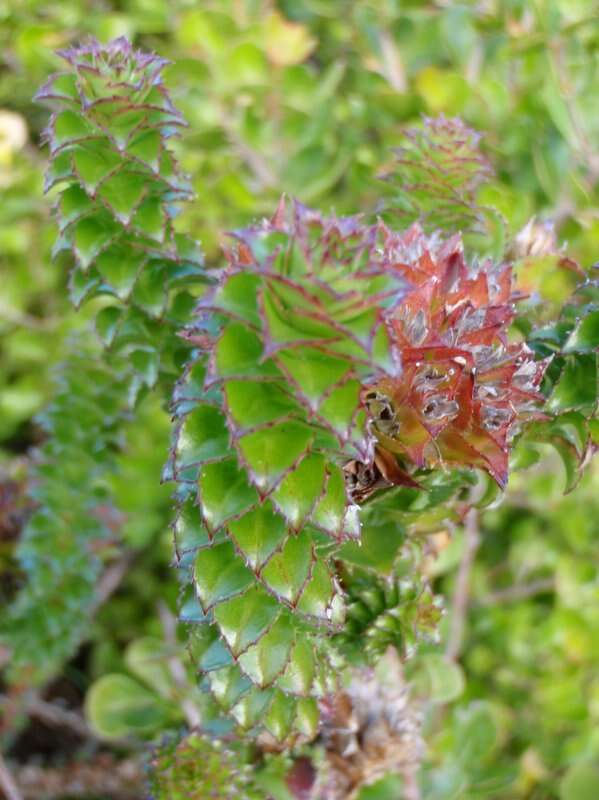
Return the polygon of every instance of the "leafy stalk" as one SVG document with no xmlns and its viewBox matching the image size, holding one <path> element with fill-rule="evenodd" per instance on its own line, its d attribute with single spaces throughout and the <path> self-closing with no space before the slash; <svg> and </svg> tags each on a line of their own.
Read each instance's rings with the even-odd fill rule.
<svg viewBox="0 0 599 800">
<path fill-rule="evenodd" d="M 115 455 L 121 443 L 122 411 L 128 393 L 128 376 L 126 371 L 111 369 L 99 363 L 91 351 L 73 356 L 61 373 L 55 398 L 39 421 L 49 437 L 40 450 L 31 474 L 32 498 L 37 507 L 25 528 L 16 553 L 28 578 L 3 624 L 3 634 L 11 650 L 11 675 L 16 680 L 37 683 L 47 680 L 74 651 L 88 629 L 90 613 L 94 605 L 96 584 L 104 564 L 103 553 L 112 549 L 118 539 L 119 515 L 114 507 L 107 483 L 115 468 Z"/>
<path fill-rule="evenodd" d="M 61 52 L 69 70 L 53 75 L 35 97 L 53 110 L 45 135 L 51 154 L 44 187 L 57 195 L 56 212 L 59 234 L 53 251 L 56 258 L 68 264 L 70 297 L 76 306 L 97 298 L 95 328 L 107 350 L 104 359 L 97 349 L 72 356 L 59 379 L 58 394 L 41 422 L 48 436 L 35 471 L 35 497 L 40 506 L 27 527 L 18 553 L 28 580 L 16 603 L 6 631 L 17 671 L 26 666 L 40 679 L 47 678 L 74 650 L 86 631 L 106 542 L 114 543 L 112 500 L 103 480 L 114 468 L 114 456 L 122 442 L 122 426 L 127 411 L 143 393 L 159 383 L 168 395 L 188 348 L 175 333 L 188 319 L 194 301 L 190 289 L 203 277 L 201 252 L 193 242 L 175 232 L 173 223 L 179 203 L 190 198 L 192 189 L 179 171 L 168 142 L 184 124 L 162 84 L 163 59 L 136 51 L 122 38 L 103 46 L 96 42 Z M 45 652 L 44 669 L 36 667 L 38 652 Z"/>
<path fill-rule="evenodd" d="M 75 306 L 97 297 L 105 298 L 96 318 L 96 329 L 111 353 L 125 354 L 132 368 L 131 401 L 141 389 L 153 387 L 161 374 L 174 376 L 183 344 L 173 334 L 186 319 L 193 302 L 187 288 L 202 278 L 202 257 L 197 245 L 173 229 L 179 204 L 192 196 L 191 186 L 181 174 L 168 142 L 185 124 L 163 85 L 161 74 L 167 62 L 155 55 L 134 50 L 127 40 L 120 38 L 104 46 L 96 42 L 60 52 L 70 69 L 52 76 L 35 97 L 53 110 L 45 135 L 50 151 L 50 161 L 44 187 L 58 193 L 56 212 L 59 231 L 53 254 L 67 261 L 70 268 L 69 289 Z"/>
<path fill-rule="evenodd" d="M 199 303 L 197 323 L 186 332 L 189 339 L 208 348 L 207 356 L 199 353 L 176 390 L 174 410 L 179 423 L 170 470 L 179 484 L 180 508 L 174 532 L 181 566 L 189 570 L 199 602 L 198 616 L 204 624 L 194 631 L 192 652 L 217 700 L 247 728 L 260 720 L 278 738 L 286 737 L 294 726 L 307 735 L 315 731 L 317 716 L 314 700 L 335 688 L 330 643 L 322 636 L 341 628 L 345 606 L 331 561 L 338 544 L 360 538 L 358 508 L 346 490 L 343 466 L 349 459 L 372 460 L 375 443 L 361 398 L 364 382 L 398 375 L 400 367 L 391 339 L 391 317 L 405 293 L 405 283 L 380 253 L 379 229 L 350 218 L 323 217 L 297 203 L 291 206 L 282 202 L 273 219 L 238 232 L 217 286 Z"/>
</svg>

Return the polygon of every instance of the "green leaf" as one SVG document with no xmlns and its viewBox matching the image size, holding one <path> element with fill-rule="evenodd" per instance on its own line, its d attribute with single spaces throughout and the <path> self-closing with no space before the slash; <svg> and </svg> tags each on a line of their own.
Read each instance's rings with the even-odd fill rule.
<svg viewBox="0 0 599 800">
<path fill-rule="evenodd" d="M 153 317 L 161 317 L 164 313 L 168 304 L 169 294 L 169 274 L 172 274 L 171 265 L 158 261 L 149 260 L 138 274 L 131 297 L 131 302 L 142 309 L 149 315 Z"/>
<path fill-rule="evenodd" d="M 198 505 L 194 497 L 185 501 L 178 510 L 173 528 L 174 530 L 175 545 L 176 553 L 180 559 L 186 553 L 194 551 L 200 548 L 208 546 L 212 541 L 208 531 L 203 523 Z"/>
<path fill-rule="evenodd" d="M 568 493 L 574 489 L 580 479 L 581 473 L 581 456 L 574 446 L 566 440 L 562 438 L 554 437 L 551 441 L 551 443 L 559 455 L 564 466 L 565 480 L 564 492 Z"/>
<path fill-rule="evenodd" d="M 358 796 L 358 800 L 396 800 L 403 796 L 403 784 L 400 777 L 395 775 L 389 775 L 361 789 Z"/>
<path fill-rule="evenodd" d="M 34 98 L 37 101 L 62 99 L 68 101 L 76 101 L 78 98 L 76 77 L 71 74 L 58 74 L 53 76 Z"/>
<path fill-rule="evenodd" d="M 141 127 L 147 115 L 146 111 L 142 109 L 131 109 L 131 110 L 116 114 L 105 121 L 111 137 L 115 142 L 118 148 L 122 150 L 126 147 L 134 131 Z"/>
<path fill-rule="evenodd" d="M 270 686 L 287 665 L 294 640 L 294 629 L 290 619 L 285 615 L 279 618 L 270 629 L 259 640 L 256 644 L 250 647 L 238 657 L 238 662 L 243 672 L 249 676 L 253 683 L 263 688 Z"/>
<path fill-rule="evenodd" d="M 132 250 L 121 243 L 111 245 L 99 254 L 95 261 L 95 266 L 110 287 L 113 288 L 118 298 L 124 301 L 128 298 L 147 260 L 147 256 L 144 252 Z"/>
<path fill-rule="evenodd" d="M 229 650 L 221 639 L 218 629 L 215 625 L 204 624 L 199 626 L 194 626 L 190 635 L 189 642 L 190 655 L 198 669 L 209 673 L 214 670 L 220 670 L 231 666 L 233 660 Z"/>
<path fill-rule="evenodd" d="M 313 409 L 317 409 L 326 393 L 343 379 L 348 372 L 348 365 L 346 361 L 323 353 L 313 348 L 305 347 L 300 352 L 292 351 L 283 351 L 277 355 L 277 360 L 294 381 L 301 392 L 307 399 Z"/>
<path fill-rule="evenodd" d="M 143 380 L 143 381 L 148 388 L 153 388 L 157 382 L 159 370 L 159 356 L 156 350 L 151 347 L 145 347 L 131 350 L 130 357 L 131 363 L 135 370 Z"/>
<path fill-rule="evenodd" d="M 60 198 L 60 226 L 62 231 L 76 220 L 81 217 L 89 213 L 94 207 L 93 203 L 82 188 L 76 185 L 72 185 L 65 189 Z"/>
<path fill-rule="evenodd" d="M 298 409 L 297 403 L 277 385 L 268 382 L 238 381 L 230 380 L 225 383 L 224 391 L 227 404 L 231 415 L 235 423 L 242 428 L 249 428 L 278 420 L 292 414 Z"/>
<path fill-rule="evenodd" d="M 597 789 L 599 785 L 599 771 L 596 766 L 590 763 L 581 762 L 570 767 L 561 781 L 559 789 L 559 793 L 560 800 L 594 800 L 597 796 Z"/>
<path fill-rule="evenodd" d="M 312 687 L 316 671 L 314 644 L 306 637 L 300 637 L 295 643 L 291 652 L 285 671 L 277 681 L 277 685 L 284 691 L 292 694 L 307 695 Z"/>
<path fill-rule="evenodd" d="M 252 687 L 252 683 L 247 677 L 243 675 L 237 664 L 209 672 L 207 678 L 210 685 L 210 689 L 214 697 L 221 707 L 228 711 L 240 700 L 242 696 L 249 692 Z"/>
<path fill-rule="evenodd" d="M 87 194 L 93 196 L 101 182 L 119 166 L 121 162 L 119 155 L 111 150 L 107 140 L 100 139 L 86 142 L 75 148 L 72 153 L 73 164 Z"/>
<path fill-rule="evenodd" d="M 185 417 L 179 432 L 175 451 L 177 468 L 182 469 L 201 464 L 211 460 L 224 458 L 230 452 L 229 443 L 229 435 L 225 423 L 225 418 L 220 410 L 210 405 L 199 405 Z"/>
<path fill-rule="evenodd" d="M 253 576 L 234 551 L 233 545 L 229 542 L 224 542 L 198 552 L 194 566 L 194 572 L 198 596 L 203 608 L 207 609 L 245 591 L 253 582 Z"/>
<path fill-rule="evenodd" d="M 317 702 L 314 698 L 299 698 L 297 702 L 295 725 L 300 732 L 311 739 L 315 737 L 318 731 L 319 719 L 319 714 Z"/>
<path fill-rule="evenodd" d="M 238 519 L 231 521 L 228 525 L 229 532 L 250 567 L 255 571 L 259 571 L 265 563 L 282 544 L 288 534 L 284 519 L 274 512 L 270 503 L 264 503 Z"/>
<path fill-rule="evenodd" d="M 345 561 L 361 566 L 368 567 L 384 574 L 390 574 L 400 549 L 405 540 L 405 533 L 402 527 L 396 523 L 392 534 L 390 531 L 391 521 L 383 516 L 372 514 L 363 516 L 361 533 L 359 542 L 346 542 L 339 551 L 339 557 Z"/>
<path fill-rule="evenodd" d="M 106 346 L 110 346 L 117 331 L 119 323 L 122 318 L 122 310 L 115 306 L 110 306 L 100 310 L 96 318 L 95 323 L 96 331 Z"/>
<path fill-rule="evenodd" d="M 142 234 L 155 241 L 161 244 L 165 239 L 166 233 L 165 224 L 166 226 L 165 212 L 158 198 L 151 198 L 142 202 L 136 210 L 131 222 L 131 226 L 136 229 Z"/>
<path fill-rule="evenodd" d="M 272 698 L 273 693 L 272 689 L 262 690 L 255 688 L 246 693 L 231 710 L 232 714 L 242 728 L 249 728 L 255 725 L 262 720 L 264 714 Z"/>
<path fill-rule="evenodd" d="M 150 636 L 136 639 L 127 646 L 124 658 L 126 666 L 135 676 L 148 686 L 164 697 L 168 697 L 173 692 L 174 682 L 169 667 L 168 661 L 170 656 L 165 650 L 163 640 Z"/>
<path fill-rule="evenodd" d="M 104 248 L 105 249 L 118 233 L 118 229 L 106 219 L 100 218 L 85 218 L 76 223 L 74 227 L 74 252 L 82 269 L 87 269 Z"/>
<path fill-rule="evenodd" d="M 550 411 L 555 412 L 577 409 L 587 410 L 596 406 L 598 401 L 598 384 L 597 355 L 593 354 L 569 355 L 565 357 L 565 362 L 561 376 L 548 401 L 548 407 Z"/>
<path fill-rule="evenodd" d="M 267 337 L 278 349 L 301 345 L 303 349 L 306 345 L 332 342 L 339 338 L 336 330 L 332 325 L 321 322 L 303 314 L 294 308 L 282 308 L 272 291 L 263 293 L 263 307 Z"/>
<path fill-rule="evenodd" d="M 296 603 L 309 577 L 314 558 L 311 540 L 304 532 L 287 540 L 282 550 L 272 557 L 261 571 L 260 578 L 270 590 L 291 604 Z"/>
<path fill-rule="evenodd" d="M 315 525 L 323 529 L 328 533 L 341 539 L 345 531 L 347 500 L 342 470 L 335 465 L 329 465 L 328 470 L 328 477 L 324 496 L 317 504 L 312 514 L 311 518 Z M 359 528 L 350 524 L 350 535 L 359 536 Z"/>
<path fill-rule="evenodd" d="M 498 733 L 494 717 L 490 709 L 483 703 L 473 703 L 466 709 L 459 711 L 456 733 L 459 744 L 459 758 L 462 763 L 475 767 L 480 765 L 481 761 L 490 755 L 497 743 Z"/>
<path fill-rule="evenodd" d="M 278 376 L 278 371 L 271 362 L 260 364 L 263 354 L 263 345 L 257 335 L 241 324 L 232 324 L 226 327 L 217 344 L 215 352 L 215 364 L 217 376 L 226 377 L 239 377 Z"/>
<path fill-rule="evenodd" d="M 599 348 L 599 310 L 595 310 L 586 315 L 577 325 L 569 337 L 564 348 L 564 352 L 595 353 Z"/>
<path fill-rule="evenodd" d="M 326 566 L 322 561 L 317 561 L 314 566 L 310 578 L 303 591 L 297 606 L 298 611 L 323 620 L 327 622 L 332 621 L 333 613 L 331 606 L 334 595 L 334 587 L 332 578 L 330 573 Z"/>
<path fill-rule="evenodd" d="M 428 653 L 418 657 L 417 662 L 418 666 L 417 685 L 419 690 L 434 703 L 444 704 L 454 700 L 461 695 L 464 689 L 464 676 L 460 667 L 440 654 Z"/>
<path fill-rule="evenodd" d="M 270 427 L 261 429 L 241 437 L 238 441 L 238 447 L 248 468 L 251 479 L 261 493 L 265 494 L 273 490 L 287 471 L 291 469 L 298 460 L 309 448 L 314 434 L 307 425 L 297 422 L 289 421 Z"/>
<path fill-rule="evenodd" d="M 98 133 L 93 126 L 89 124 L 84 117 L 70 110 L 64 110 L 56 115 L 53 125 L 52 148 L 54 150 L 67 144 L 80 140 Z"/>
<path fill-rule="evenodd" d="M 291 731 L 295 716 L 295 703 L 281 691 L 275 691 L 273 697 L 272 701 L 264 719 L 264 724 L 267 730 L 278 740 L 284 740 Z"/>
<path fill-rule="evenodd" d="M 124 225 L 128 225 L 135 211 L 148 189 L 148 177 L 124 170 L 117 173 L 112 175 L 103 182 L 97 196 L 104 201 Z"/>
<path fill-rule="evenodd" d="M 149 130 L 141 133 L 133 137 L 128 146 L 127 150 L 128 154 L 142 161 L 153 170 L 157 171 L 159 167 L 159 162 L 162 146 L 162 140 L 159 131 L 155 130 Z"/>
<path fill-rule="evenodd" d="M 224 522 L 245 512 L 257 503 L 258 498 L 255 489 L 249 485 L 246 475 L 238 466 L 234 459 L 229 459 L 221 462 L 206 464 L 202 467 L 199 478 L 200 504 L 205 521 L 210 529 L 215 530 L 221 526 Z"/>
<path fill-rule="evenodd" d="M 124 675 L 110 674 L 104 676 L 94 683 L 88 692 L 86 699 L 86 713 L 92 727 L 102 738 L 116 738 L 133 734 L 138 735 L 148 735 L 161 730 L 168 720 L 170 712 L 153 692 L 145 688 L 135 680 Z"/>
<path fill-rule="evenodd" d="M 187 585 L 184 589 L 180 597 L 179 608 L 179 620 L 185 623 L 201 623 L 203 624 L 208 622 L 208 618 L 201 607 L 193 586 Z"/>
<path fill-rule="evenodd" d="M 294 529 L 299 529 L 310 513 L 323 491 L 326 474 L 324 457 L 318 454 L 310 454 L 300 462 L 298 466 L 286 475 L 272 495 L 272 499 L 276 506 L 286 518 L 289 525 Z"/>
<path fill-rule="evenodd" d="M 239 273 L 231 276 L 214 290 L 206 304 L 210 308 L 242 320 L 252 325 L 259 325 L 259 314 L 257 302 L 258 288 L 261 282 L 258 276 L 247 273 Z"/>
<path fill-rule="evenodd" d="M 360 404 L 361 384 L 354 379 L 333 390 L 320 405 L 319 413 L 342 438 L 348 438 L 352 429 L 356 424 L 356 412 Z"/>
<path fill-rule="evenodd" d="M 214 617 L 227 643 L 236 657 L 264 635 L 274 622 L 279 612 L 279 603 L 258 586 L 249 590 L 243 595 L 222 603 L 215 609 Z"/>
</svg>

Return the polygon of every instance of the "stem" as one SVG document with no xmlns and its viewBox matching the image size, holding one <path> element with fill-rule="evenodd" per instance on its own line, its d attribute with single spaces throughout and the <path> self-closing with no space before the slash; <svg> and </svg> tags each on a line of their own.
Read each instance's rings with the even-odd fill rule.
<svg viewBox="0 0 599 800">
<path fill-rule="evenodd" d="M 2 755 L 0 753 L 0 786 L 5 796 L 6 800 L 23 800 L 23 797 Z"/>
<path fill-rule="evenodd" d="M 402 770 L 403 788 L 403 800 L 421 800 L 422 796 L 418 780 L 418 774 L 420 770 L 420 764 L 411 764 Z"/>
<path fill-rule="evenodd" d="M 62 727 L 68 728 L 81 737 L 94 739 L 95 737 L 84 719 L 79 713 L 65 709 L 51 702 L 46 701 L 34 695 L 26 704 L 26 712 L 30 717 L 38 719 L 51 726 Z"/>
<path fill-rule="evenodd" d="M 231 143 L 240 157 L 250 169 L 261 187 L 267 189 L 277 185 L 277 180 L 269 165 L 258 151 L 254 150 L 250 145 L 245 142 L 238 132 L 233 121 L 229 117 L 224 109 L 221 114 L 221 124 Z"/>
<path fill-rule="evenodd" d="M 128 551 L 106 569 L 99 579 L 93 604 L 89 613 L 90 617 L 94 616 L 102 605 L 107 601 L 118 588 L 124 578 L 127 574 L 138 554 L 136 551 Z"/>
<path fill-rule="evenodd" d="M 536 595 L 554 591 L 555 587 L 555 582 L 553 578 L 535 580 L 528 584 L 517 584 L 488 594 L 480 599 L 477 603 L 478 606 L 488 606 L 508 602 L 514 602 L 532 597 Z"/>
<path fill-rule="evenodd" d="M 77 711 L 64 708 L 56 703 L 42 699 L 36 692 L 26 692 L 16 699 L 6 695 L 0 695 L 0 709 L 7 718 L 10 713 L 13 718 L 17 714 L 23 715 L 30 720 L 38 720 L 51 727 L 62 728 L 67 728 L 76 735 L 91 742 L 98 742 L 100 737 L 90 728 L 82 714 Z M 123 738 L 113 739 L 113 743 L 129 750 L 136 750 L 139 744 L 132 739 Z M 16 712 L 12 709 L 16 708 Z"/>
<path fill-rule="evenodd" d="M 458 658 L 462 647 L 470 597 L 470 587 L 472 567 L 480 544 L 479 511 L 473 508 L 468 513 L 465 519 L 464 531 L 465 535 L 465 550 L 460 564 L 453 603 L 453 611 L 449 636 L 446 648 L 446 657 L 453 661 Z"/>
</svg>

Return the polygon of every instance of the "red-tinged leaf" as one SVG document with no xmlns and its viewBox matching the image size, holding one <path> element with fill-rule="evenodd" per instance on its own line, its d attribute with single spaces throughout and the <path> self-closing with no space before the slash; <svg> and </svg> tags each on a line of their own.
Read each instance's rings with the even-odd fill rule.
<svg viewBox="0 0 599 800">
<path fill-rule="evenodd" d="M 295 760 L 286 777 L 286 783 L 289 790 L 296 800 L 310 800 L 312 794 L 312 790 L 316 781 L 317 775 L 316 769 L 308 757 L 301 757 Z"/>
<path fill-rule="evenodd" d="M 442 243 L 426 237 L 416 224 L 403 234 L 384 229 L 385 248 L 393 265 L 414 288 L 397 307 L 393 320 L 395 343 L 401 355 L 403 371 L 400 377 L 388 378 L 369 387 L 367 405 L 380 444 L 388 451 L 406 459 L 419 469 L 444 463 L 483 468 L 502 486 L 507 480 L 508 436 L 514 425 L 539 415 L 535 405 L 541 401 L 539 386 L 548 362 L 535 362 L 531 351 L 524 345 L 508 344 L 507 328 L 514 317 L 511 268 L 486 262 L 475 269 L 466 264 L 459 236 Z"/>
</svg>

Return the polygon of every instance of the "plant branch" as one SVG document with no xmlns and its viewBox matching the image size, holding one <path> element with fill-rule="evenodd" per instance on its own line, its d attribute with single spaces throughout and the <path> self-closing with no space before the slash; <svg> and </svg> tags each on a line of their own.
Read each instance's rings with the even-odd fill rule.
<svg viewBox="0 0 599 800">
<path fill-rule="evenodd" d="M 54 703 L 43 700 L 37 696 L 33 696 L 26 704 L 26 711 L 29 716 L 38 719 L 51 726 L 62 727 L 68 728 L 78 735 L 85 738 L 95 738 L 95 737 L 82 715 L 76 712 L 64 708 Z"/>
<path fill-rule="evenodd" d="M 453 601 L 453 610 L 449 635 L 446 650 L 446 657 L 450 660 L 456 660 L 459 656 L 463 642 L 464 633 L 470 598 L 470 588 L 472 567 L 480 544 L 479 511 L 473 508 L 468 513 L 465 520 L 464 532 L 465 538 L 465 547 L 458 573 Z"/>
<path fill-rule="evenodd" d="M 14 717 L 15 713 L 25 715 L 30 718 L 37 719 L 52 727 L 61 727 L 69 729 L 78 736 L 89 739 L 96 739 L 95 735 L 86 722 L 82 715 L 75 711 L 63 708 L 55 703 L 44 700 L 35 692 L 26 692 L 16 698 L 5 695 L 0 695 L 0 707 L 4 713 L 10 712 Z"/>
<path fill-rule="evenodd" d="M 119 559 L 111 564 L 100 577 L 92 606 L 90 610 L 90 615 L 93 616 L 105 602 L 109 599 L 119 586 L 129 570 L 137 555 L 135 551 L 128 551 Z"/>
<path fill-rule="evenodd" d="M 420 763 L 411 763 L 404 766 L 401 772 L 401 774 L 403 781 L 403 796 L 404 800 L 421 800 L 422 796 L 418 780 L 418 775 L 421 767 Z"/>
<path fill-rule="evenodd" d="M 223 109 L 221 115 L 221 123 L 226 134 L 237 153 L 250 169 L 260 185 L 264 188 L 271 188 L 277 185 L 277 179 L 270 167 L 259 152 L 255 150 L 243 140 L 236 129 L 234 124 L 230 119 L 225 109 Z"/>
<path fill-rule="evenodd" d="M 0 753 L 0 786 L 5 796 L 6 800 L 23 800 L 22 795 L 2 755 Z"/>
<path fill-rule="evenodd" d="M 551 592 L 555 589 L 555 582 L 553 578 L 546 578 L 537 580 L 527 584 L 517 584 L 488 594 L 477 601 L 476 605 L 483 607 L 505 603 L 514 602 L 532 597 L 539 594 Z"/>
</svg>

